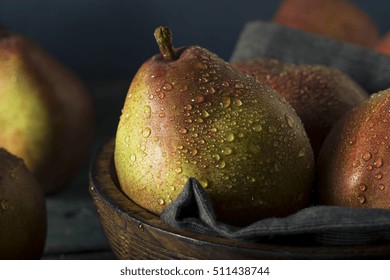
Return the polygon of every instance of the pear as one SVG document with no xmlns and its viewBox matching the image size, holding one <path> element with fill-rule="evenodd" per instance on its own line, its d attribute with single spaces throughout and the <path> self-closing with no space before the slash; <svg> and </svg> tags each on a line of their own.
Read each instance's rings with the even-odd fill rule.
<svg viewBox="0 0 390 280">
<path fill-rule="evenodd" d="M 371 48 L 376 44 L 380 37 L 379 31 L 376 24 L 369 14 L 351 1 L 343 0 L 284 0 L 277 9 L 273 18 L 274 22 L 293 28 L 325 36 L 339 40 L 356 44 L 366 47 Z"/>
<path fill-rule="evenodd" d="M 318 196 L 321 203 L 326 204 L 353 207 L 378 208 L 390 208 L 390 92 L 390 88 L 373 95 L 363 103 L 349 112 L 336 124 L 327 137 L 321 150 L 318 162 Z"/>
<path fill-rule="evenodd" d="M 232 63 L 234 67 L 246 73 L 254 75 L 261 80 L 268 84 L 283 97 L 296 111 L 303 123 L 311 143 L 315 156 L 317 156 L 324 140 L 333 125 L 347 112 L 361 103 L 369 97 L 369 94 L 358 84 L 346 74 L 337 69 L 321 65 L 297 64 L 290 63 L 268 58 L 260 58 L 250 60 Z"/>
<path fill-rule="evenodd" d="M 0 32 L 0 146 L 19 157 L 23 158 L 27 166 L 37 179 L 47 194 L 54 193 L 64 187 L 85 160 L 92 137 L 94 119 L 92 102 L 87 90 L 79 78 L 34 42 L 24 36 L 2 28 Z"/>
<path fill-rule="evenodd" d="M 15 156 L 4 149 L 0 147 L 0 246 L 0 259 L 40 259 L 42 255 L 46 239 L 47 219 L 45 199 L 44 193 L 42 188 L 28 169 L 22 159 Z"/>
<path fill-rule="evenodd" d="M 380 39 L 374 47 L 374 50 L 382 54 L 386 55 L 390 55 L 390 31 L 389 31 L 382 37 Z"/>
<path fill-rule="evenodd" d="M 209 195 L 219 220 L 237 225 L 247 224 L 265 217 L 288 215 L 306 206 L 310 197 L 314 170 L 313 154 L 307 135 L 299 118 L 291 106 L 268 86 L 254 77 L 232 68 L 230 64 L 211 52 L 199 46 L 190 46 L 173 49 L 171 33 L 167 27 L 158 27 L 154 33 L 162 53 L 152 57 L 142 65 L 132 80 L 117 128 L 114 160 L 120 185 L 125 194 L 136 203 L 156 214 L 160 214 L 179 194 L 189 177 L 195 177 Z"/>
</svg>

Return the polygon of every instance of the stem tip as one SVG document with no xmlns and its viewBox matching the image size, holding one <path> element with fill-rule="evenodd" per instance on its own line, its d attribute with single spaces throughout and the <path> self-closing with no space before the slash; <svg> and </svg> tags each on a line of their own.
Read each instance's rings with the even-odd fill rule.
<svg viewBox="0 0 390 280">
<path fill-rule="evenodd" d="M 158 45 L 160 51 L 165 60 L 174 60 L 175 58 L 175 54 L 172 43 L 172 34 L 168 27 L 164 26 L 160 26 L 155 29 L 154 36 Z"/>
</svg>

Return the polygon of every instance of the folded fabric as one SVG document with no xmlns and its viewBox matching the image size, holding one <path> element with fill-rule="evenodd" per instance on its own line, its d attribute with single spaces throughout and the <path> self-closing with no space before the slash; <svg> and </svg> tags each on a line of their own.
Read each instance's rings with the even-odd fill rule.
<svg viewBox="0 0 390 280">
<path fill-rule="evenodd" d="M 238 61 L 262 57 L 274 58 L 283 61 L 301 64 L 320 64 L 337 68 L 346 73 L 370 93 L 374 93 L 380 90 L 390 87 L 390 56 L 384 55 L 364 47 L 301 31 L 282 26 L 272 22 L 254 21 L 246 24 L 240 35 L 232 54 L 230 61 Z"/>
<path fill-rule="evenodd" d="M 262 240 L 277 240 L 278 242 L 292 239 L 297 240 L 301 237 L 307 243 L 321 243 L 335 245 L 355 245 L 390 242 L 390 210 L 382 209 L 362 209 L 332 206 L 317 206 L 309 207 L 287 217 L 262 219 L 245 227 L 236 227 L 218 221 L 211 202 L 206 192 L 195 178 L 190 177 L 177 199 L 167 206 L 159 217 L 172 226 L 203 234 L 250 241 L 254 242 Z"/>
<path fill-rule="evenodd" d="M 240 228 L 222 223 L 215 216 L 212 205 L 206 193 L 195 178 L 190 178 L 178 198 L 166 207 L 160 218 L 172 226 L 206 234 L 253 241 L 266 239 L 287 242 L 291 240 L 304 240 L 307 244 L 311 242 L 336 245 L 352 245 L 390 242 L 390 210 L 380 209 L 363 209 L 328 206 L 315 206 L 309 207 L 287 217 L 263 219 L 248 226 Z M 231 61 L 237 61 L 261 57 L 266 57 L 301 64 L 321 64 L 340 69 L 346 73 L 369 92 L 373 93 L 381 90 L 390 87 L 390 57 L 359 46 L 296 30 L 269 22 L 254 21 L 246 24 L 232 54 Z"/>
</svg>

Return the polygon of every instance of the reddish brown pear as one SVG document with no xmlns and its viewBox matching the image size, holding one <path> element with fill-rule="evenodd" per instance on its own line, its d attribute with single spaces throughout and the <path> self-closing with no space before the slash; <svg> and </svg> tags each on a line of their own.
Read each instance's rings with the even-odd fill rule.
<svg viewBox="0 0 390 280">
<path fill-rule="evenodd" d="M 38 183 L 35 178 L 27 168 L 23 160 L 11 154 L 3 148 L 0 148 L 0 248 L 0 259 L 40 259 L 42 255 L 46 238 L 46 230 L 47 226 L 46 221 L 46 207 L 44 193 L 42 188 Z"/>
<path fill-rule="evenodd" d="M 4 147 L 12 153 L 24 159 L 27 166 L 35 176 L 44 189 L 46 193 L 53 193 L 65 186 L 81 165 L 87 155 L 93 132 L 93 124 L 94 120 L 92 103 L 88 91 L 78 77 L 31 40 L 22 35 L 14 33 L 8 30 L 0 29 L 0 147 Z"/>
<path fill-rule="evenodd" d="M 390 88 L 371 96 L 368 100 L 344 116 L 332 130 L 325 141 L 319 157 L 317 170 L 318 176 L 318 190 L 320 202 L 324 204 L 358 207 L 390 208 L 390 92 Z"/>
<path fill-rule="evenodd" d="M 377 51 L 381 53 L 386 55 L 390 55 L 390 32 L 388 32 L 378 41 L 374 48 Z"/>
<path fill-rule="evenodd" d="M 345 0 L 285 0 L 282 1 L 273 18 L 274 22 L 290 27 L 305 31 L 356 44 L 371 48 L 376 44 L 380 37 L 377 25 L 368 13 L 352 2 Z"/>
<path fill-rule="evenodd" d="M 232 224 L 246 224 L 265 217 L 286 216 L 306 206 L 311 195 L 313 175 L 313 153 L 303 125 L 292 107 L 268 86 L 254 77 L 232 68 L 230 64 L 211 52 L 198 46 L 191 46 L 172 49 L 170 30 L 160 26 L 155 34 L 162 53 L 152 57 L 141 66 L 131 83 L 118 126 L 114 158 L 120 186 L 130 199 L 154 213 L 159 214 L 179 194 L 189 177 L 197 178 L 209 195 L 219 219 Z"/>
<path fill-rule="evenodd" d="M 272 59 L 264 58 L 232 63 L 234 67 L 246 73 L 254 75 L 259 79 L 269 85 L 282 96 L 296 111 L 303 123 L 311 143 L 315 155 L 317 155 L 326 136 L 336 121 L 347 112 L 361 103 L 369 97 L 368 93 L 352 79 L 347 75 L 336 69 L 320 65 L 311 65 L 287 63 Z"/>
</svg>

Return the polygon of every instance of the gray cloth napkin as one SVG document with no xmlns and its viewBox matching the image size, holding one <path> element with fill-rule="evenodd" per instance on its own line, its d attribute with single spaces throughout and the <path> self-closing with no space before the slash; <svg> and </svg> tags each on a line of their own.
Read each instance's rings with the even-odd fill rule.
<svg viewBox="0 0 390 280">
<path fill-rule="evenodd" d="M 203 234 L 250 241 L 252 242 L 268 240 L 282 241 L 287 242 L 292 240 L 307 243 L 321 243 L 335 245 L 351 245 L 390 242 L 390 210 L 339 207 L 335 206 L 316 206 L 308 207 L 287 217 L 262 219 L 245 227 L 236 227 L 218 221 L 211 202 L 206 192 L 195 178 L 190 177 L 177 199 L 167 206 L 160 216 L 164 221 L 172 226 Z"/>
<path fill-rule="evenodd" d="M 320 64 L 337 68 L 346 73 L 370 93 L 374 93 L 380 90 L 390 87 L 390 57 L 360 46 L 335 40 L 322 36 L 301 31 L 282 26 L 271 22 L 254 21 L 246 24 L 239 38 L 231 57 L 231 62 L 261 57 L 266 57 L 299 64 Z"/>
<path fill-rule="evenodd" d="M 256 242 L 260 240 L 283 242 L 291 242 L 318 243 L 336 245 L 355 245 L 390 242 L 390 210 L 380 209 L 363 209 L 329 206 L 314 206 L 308 207 L 288 217 L 263 219 L 248 226 L 239 228 L 219 222 L 214 213 L 213 207 L 206 193 L 195 178 L 190 178 L 187 182 L 178 198 L 164 209 L 161 217 L 164 221 L 173 226 L 205 234 Z M 256 21 L 246 24 L 241 34 L 234 51 L 231 60 L 235 61 L 261 57 L 268 57 L 295 63 L 320 64 L 338 68 L 348 74 L 371 93 L 390 87 L 390 56 L 386 56 L 358 46 L 295 30 L 272 23 Z"/>
</svg>

